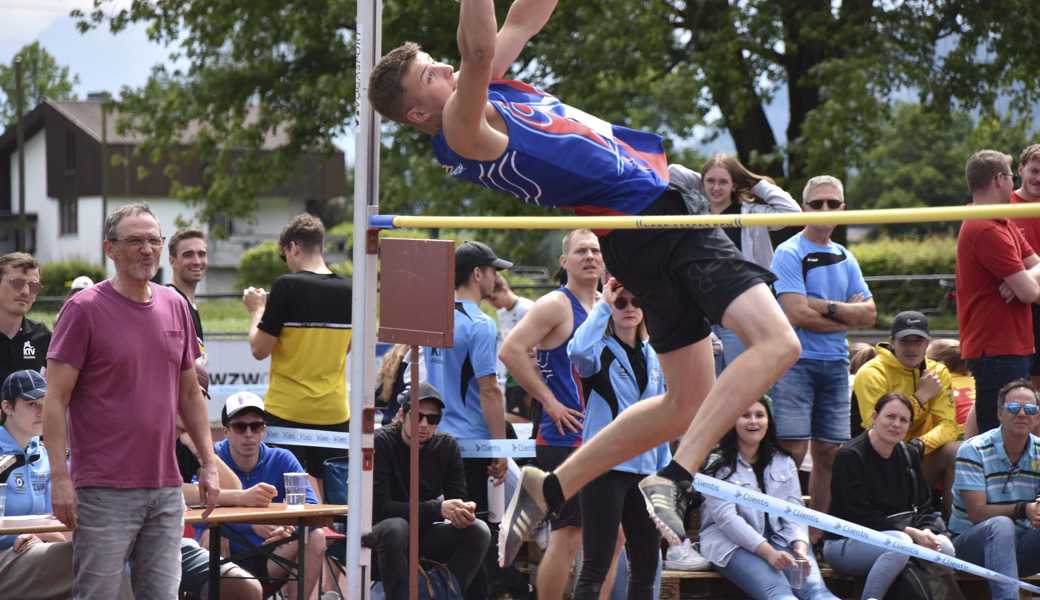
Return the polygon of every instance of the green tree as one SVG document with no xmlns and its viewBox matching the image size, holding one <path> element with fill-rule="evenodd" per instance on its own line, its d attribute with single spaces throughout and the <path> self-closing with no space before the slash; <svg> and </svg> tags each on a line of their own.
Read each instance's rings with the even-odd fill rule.
<svg viewBox="0 0 1040 600">
<path fill-rule="evenodd" d="M 71 96 L 75 85 L 79 83 L 78 75 L 70 75 L 69 67 L 58 65 L 54 57 L 36 41 L 21 48 L 15 56 L 22 58 L 23 82 L 23 106 L 26 113 L 48 98 L 61 99 Z M 16 121 L 17 105 L 15 59 L 10 64 L 0 65 L 0 88 L 5 98 L 0 106 L 0 116 L 6 124 Z"/>
<path fill-rule="evenodd" d="M 513 71 L 520 77 L 552 91 L 570 103 L 618 124 L 660 132 L 669 143 L 690 139 L 701 125 L 731 135 L 741 161 L 797 190 L 809 174 L 828 171 L 841 177 L 855 171 L 864 154 L 879 141 L 894 95 L 911 91 L 937 115 L 949 115 L 950 107 L 994 113 L 998 95 L 1008 95 L 1017 111 L 1033 105 L 1040 97 L 1040 56 L 1022 33 L 1040 24 L 1040 7 L 1029 0 L 983 3 L 958 0 L 885 2 L 813 0 L 615 0 L 611 2 L 561 2 L 547 28 L 535 38 Z M 248 214 L 256 191 L 285 176 L 302 149 L 327 147 L 333 137 L 354 124 L 356 0 L 286 0 L 272 4 L 235 0 L 136 0 L 124 9 L 114 8 L 112 0 L 94 0 L 94 11 L 79 15 L 81 29 L 105 26 L 117 33 L 132 23 L 145 24 L 153 41 L 176 47 L 183 69 L 157 69 L 145 88 L 124 91 L 124 107 L 139 115 L 134 125 L 149 137 L 148 152 L 174 153 L 181 131 L 194 122 L 208 123 L 191 152 L 207 158 L 207 185 L 178 191 L 184 199 L 205 203 L 206 214 Z M 546 210 L 526 206 L 448 179 L 433 161 L 425 137 L 404 127 L 384 126 L 380 200 L 382 212 L 458 214 L 546 214 Z M 423 0 L 386 0 L 381 38 L 385 50 L 409 39 L 420 41 L 433 56 L 457 62 L 455 4 Z M 766 105 L 783 92 L 790 107 L 783 133 L 766 119 Z M 255 152 L 268 132 L 287 131 L 290 143 L 272 157 Z M 529 240 L 523 248 L 535 247 L 538 234 L 490 232 L 489 242 Z M 247 120 L 252 106 L 260 107 L 260 119 Z M 497 3 L 500 23 L 509 3 Z"/>
</svg>

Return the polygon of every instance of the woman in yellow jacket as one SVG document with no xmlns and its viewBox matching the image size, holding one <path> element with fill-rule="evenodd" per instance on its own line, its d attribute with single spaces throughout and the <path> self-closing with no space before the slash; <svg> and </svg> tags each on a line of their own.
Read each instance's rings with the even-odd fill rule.
<svg viewBox="0 0 1040 600">
<path fill-rule="evenodd" d="M 853 390 L 863 429 L 871 427 L 874 406 L 883 395 L 890 392 L 899 392 L 911 399 L 913 406 L 913 420 L 904 440 L 922 455 L 924 474 L 929 485 L 934 486 L 939 482 L 943 483 L 943 503 L 947 515 L 953 497 L 950 492 L 954 476 L 954 465 L 962 428 L 957 422 L 950 373 L 942 363 L 926 358 L 926 352 L 930 338 L 927 318 L 917 311 L 903 311 L 893 320 L 891 340 L 877 345 L 877 356 L 862 367 L 855 376 Z"/>
</svg>

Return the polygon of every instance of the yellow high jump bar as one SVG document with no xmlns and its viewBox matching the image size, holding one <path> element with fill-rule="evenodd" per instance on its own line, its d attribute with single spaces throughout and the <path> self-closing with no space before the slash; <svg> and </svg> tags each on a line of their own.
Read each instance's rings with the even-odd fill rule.
<svg viewBox="0 0 1040 600">
<path fill-rule="evenodd" d="M 1004 218 L 1040 218 L 1040 202 L 1014 204 L 836 211 L 823 211 L 804 213 L 770 213 L 756 214 L 617 216 L 546 216 L 542 217 L 522 216 L 429 216 L 375 215 L 370 218 L 370 227 L 378 229 L 411 228 L 419 229 L 442 228 L 473 229 L 514 229 L 543 230 L 585 228 L 594 229 L 636 229 L 734 227 L 781 227 L 829 224 L 836 225 L 914 223 Z"/>
</svg>

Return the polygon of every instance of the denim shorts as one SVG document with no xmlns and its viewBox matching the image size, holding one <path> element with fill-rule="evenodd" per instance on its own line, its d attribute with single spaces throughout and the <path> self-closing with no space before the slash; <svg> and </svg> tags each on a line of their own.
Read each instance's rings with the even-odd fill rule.
<svg viewBox="0 0 1040 600">
<path fill-rule="evenodd" d="M 811 359 L 800 359 L 777 383 L 773 400 L 773 411 L 778 438 L 789 440 L 814 440 L 840 444 L 850 439 L 850 414 L 851 408 L 848 363 L 844 361 L 827 361 Z"/>
</svg>

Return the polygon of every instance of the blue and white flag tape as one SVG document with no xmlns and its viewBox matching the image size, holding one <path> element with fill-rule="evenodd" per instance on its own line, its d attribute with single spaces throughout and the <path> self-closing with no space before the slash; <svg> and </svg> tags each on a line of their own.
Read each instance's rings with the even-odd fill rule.
<svg viewBox="0 0 1040 600">
<path fill-rule="evenodd" d="M 700 493 L 753 509 L 766 512 L 783 518 L 888 550 L 894 551 L 988 579 L 1010 583 L 1030 591 L 1040 593 L 1039 587 L 991 570 L 879 532 L 821 512 L 702 474 L 696 474 L 693 487 Z"/>
<path fill-rule="evenodd" d="M 349 434 L 345 432 L 330 431 L 313 429 L 280 427 L 274 426 L 267 428 L 266 443 L 331 448 L 349 450 Z M 492 440 L 457 440 L 462 458 L 498 458 L 502 457 L 527 458 L 536 456 L 534 440 L 526 439 L 494 439 Z"/>
</svg>

